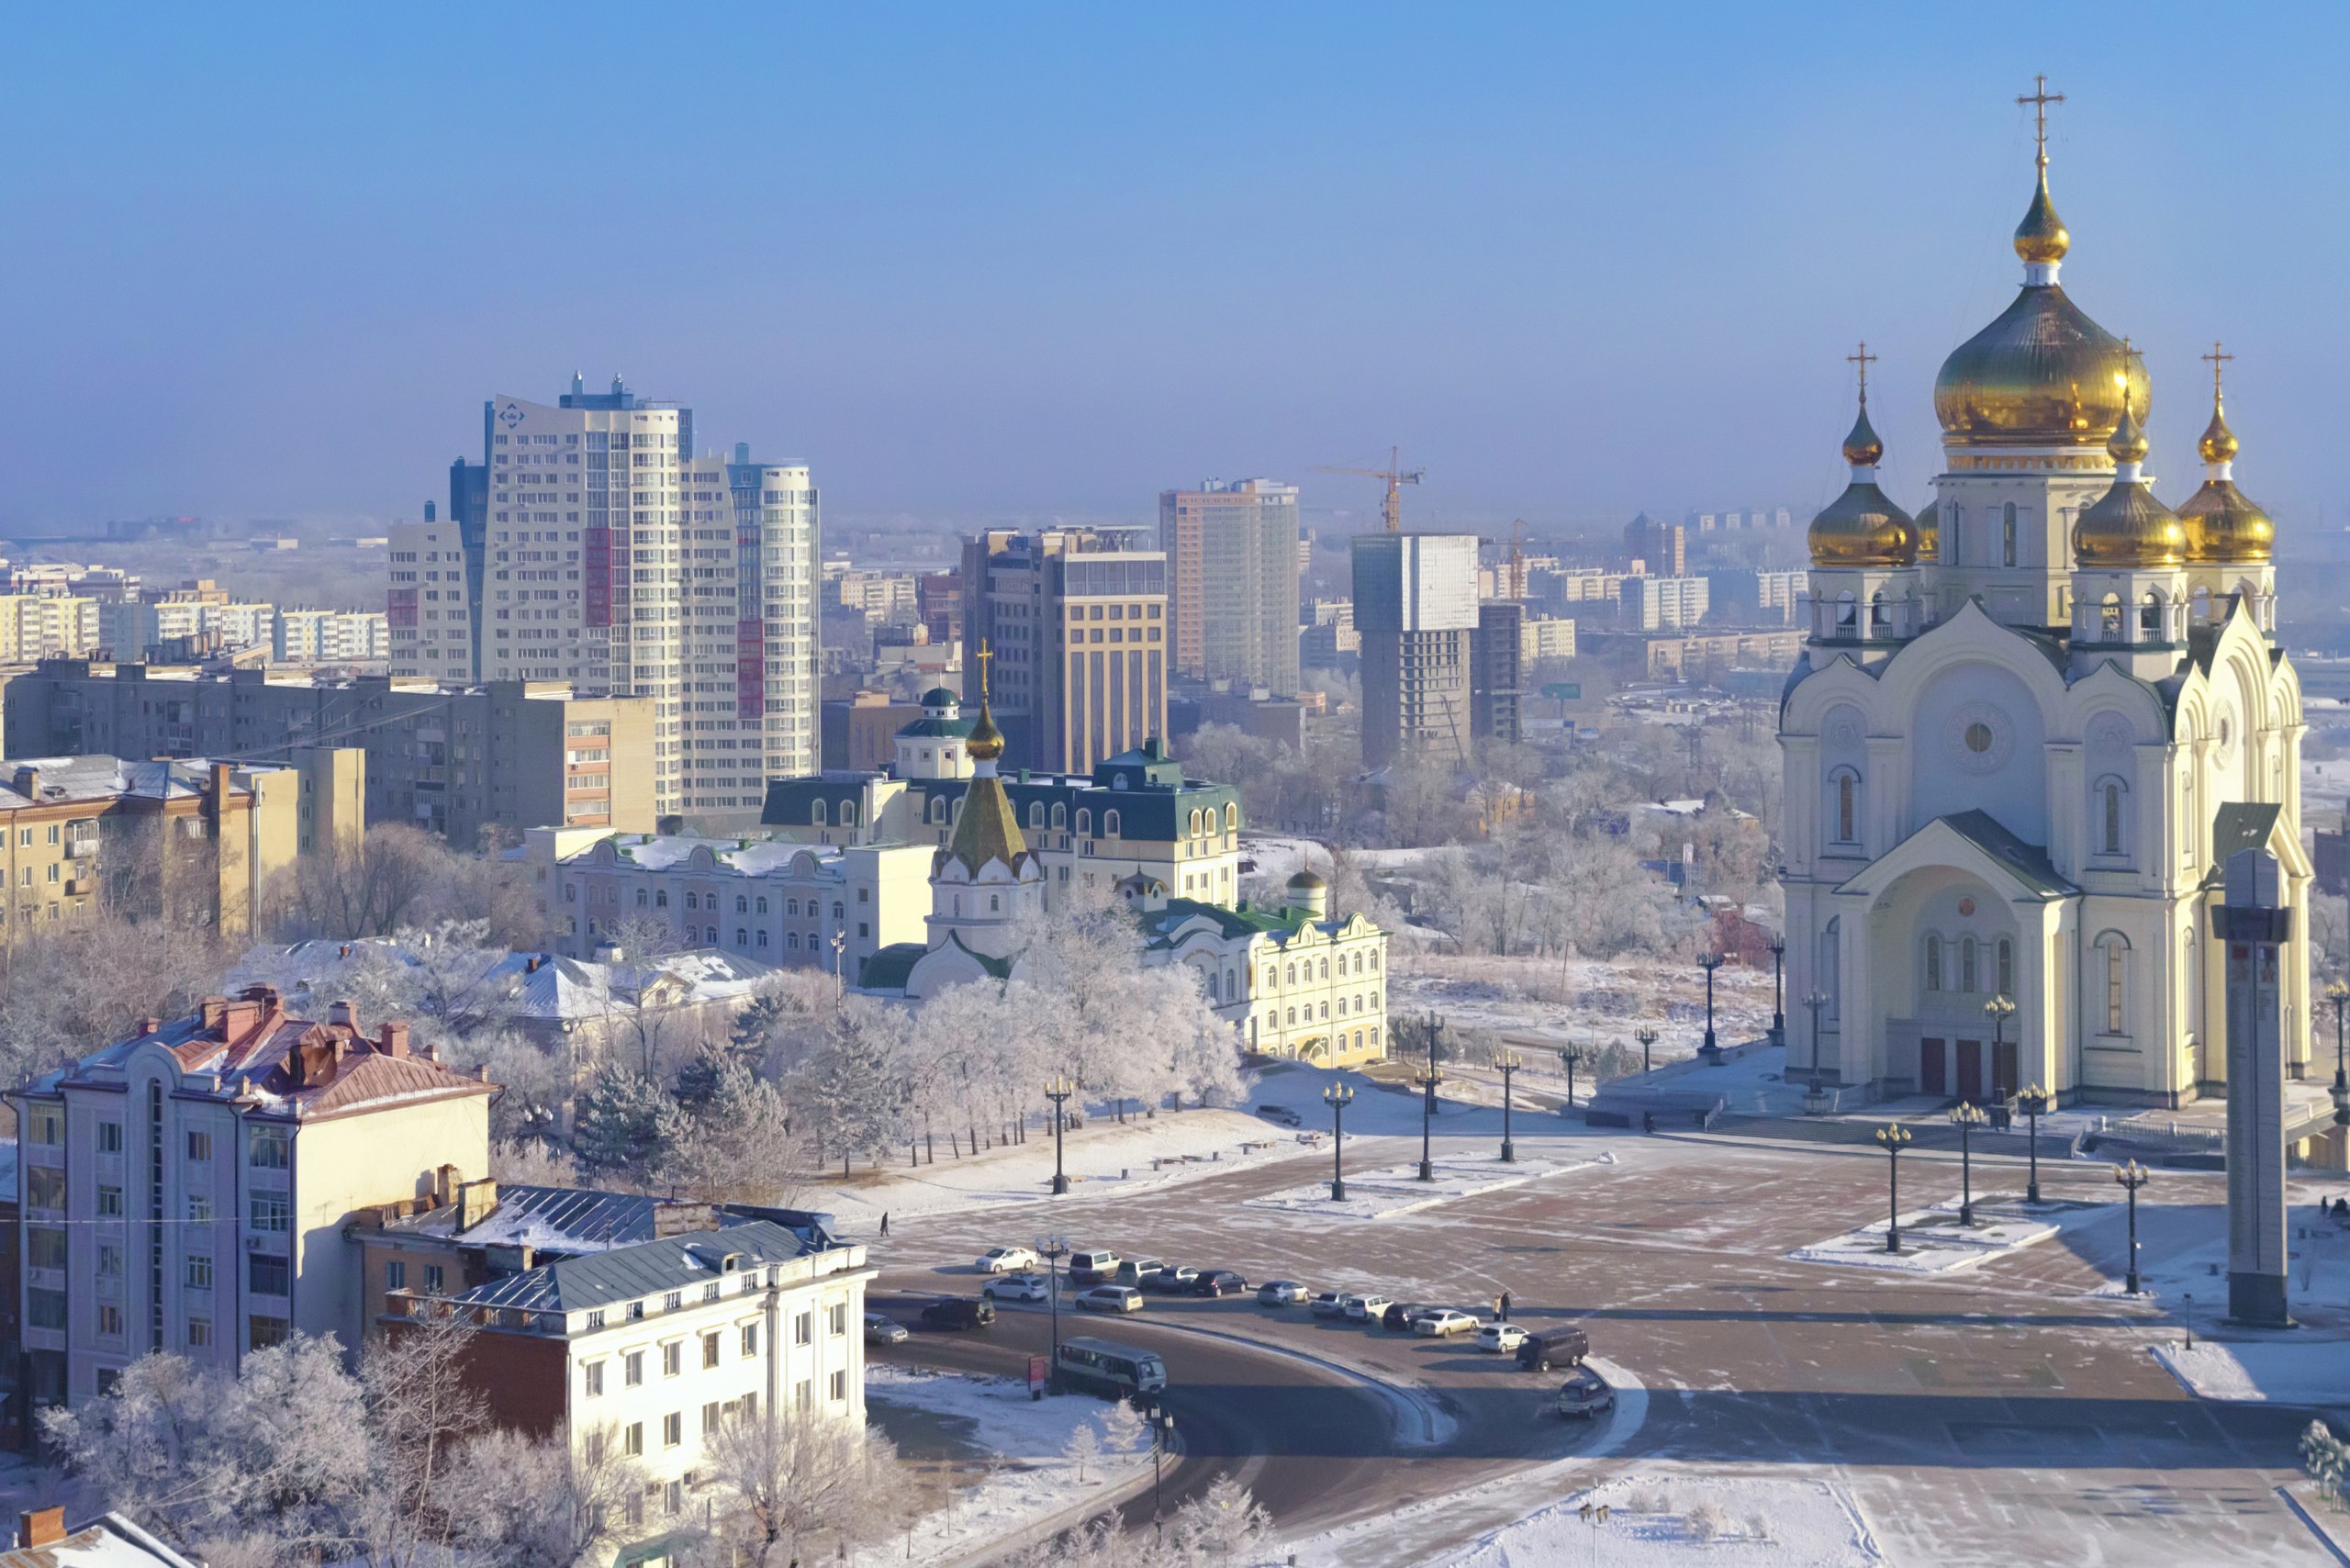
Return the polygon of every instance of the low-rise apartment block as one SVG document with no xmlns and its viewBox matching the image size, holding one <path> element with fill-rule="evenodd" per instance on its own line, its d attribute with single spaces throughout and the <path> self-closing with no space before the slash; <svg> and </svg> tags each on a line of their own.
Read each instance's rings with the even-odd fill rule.
<svg viewBox="0 0 2350 1568">
<path fill-rule="evenodd" d="M 1709 602 L 1709 583 L 1702 577 L 1637 576 L 1623 578 L 1619 587 L 1618 624 L 1624 631 L 1675 631 L 1695 628 L 1705 617 Z"/>
<path fill-rule="evenodd" d="M 124 1365 L 160 1350 L 224 1371 L 296 1331 L 333 1335 L 355 1353 L 368 1319 L 347 1226 L 369 1208 L 433 1190 L 442 1167 L 487 1169 L 491 1085 L 411 1051 L 407 1025 L 388 1022 L 370 1036 L 345 1003 L 321 1022 L 290 1016 L 275 991 L 256 985 L 236 998 L 210 997 L 182 1019 L 148 1018 L 128 1037 L 10 1094 L 19 1131 L 26 1386 L 35 1406 L 81 1403 L 109 1389 Z"/>
<path fill-rule="evenodd" d="M 272 658 L 277 663 L 384 663 L 390 657 L 386 615 L 383 612 L 295 609 L 277 611 L 273 637 Z"/>
</svg>

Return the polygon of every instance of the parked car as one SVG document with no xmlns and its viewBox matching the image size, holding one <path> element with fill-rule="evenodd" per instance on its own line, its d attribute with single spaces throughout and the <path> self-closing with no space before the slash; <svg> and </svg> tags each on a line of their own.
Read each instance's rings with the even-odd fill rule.
<svg viewBox="0 0 2350 1568">
<path fill-rule="evenodd" d="M 1393 1303 L 1378 1294 L 1349 1294 L 1341 1297 L 1343 1315 L 1348 1320 L 1375 1324 L 1381 1321 Z"/>
<path fill-rule="evenodd" d="M 1199 1272 L 1195 1268 L 1183 1265 L 1168 1265 L 1143 1282 L 1139 1288 L 1163 1294 L 1184 1294 L 1189 1292 Z"/>
<path fill-rule="evenodd" d="M 1125 1314 L 1141 1310 L 1144 1305 L 1142 1294 L 1132 1287 L 1118 1285 L 1101 1285 L 1083 1291 L 1075 1299 L 1076 1305 L 1085 1310 Z"/>
<path fill-rule="evenodd" d="M 1528 1333 L 1516 1350 L 1517 1365 L 1524 1370 L 1548 1372 L 1555 1366 L 1579 1367 L 1589 1353 L 1588 1336 L 1582 1328 L 1567 1327 Z"/>
<path fill-rule="evenodd" d="M 1248 1286 L 1245 1277 L 1236 1271 L 1227 1270 L 1202 1271 L 1190 1286 L 1189 1294 L 1211 1297 L 1219 1297 L 1247 1293 Z"/>
<path fill-rule="evenodd" d="M 1347 1298 L 1338 1292 L 1322 1292 L 1313 1296 L 1308 1304 L 1310 1312 L 1313 1316 L 1322 1317 L 1339 1317 L 1347 1316 L 1345 1304 Z"/>
<path fill-rule="evenodd" d="M 864 1315 L 864 1338 L 868 1344 L 891 1344 L 904 1341 L 910 1338 L 910 1332 L 904 1326 L 884 1313 L 868 1312 Z"/>
<path fill-rule="evenodd" d="M 979 1256 L 976 1266 L 981 1271 L 992 1274 L 997 1274 L 1035 1270 L 1041 1261 L 1033 1249 L 1022 1247 L 996 1247 Z"/>
<path fill-rule="evenodd" d="M 1122 1260 L 1114 1251 L 1105 1250 L 1073 1251 L 1069 1258 L 1069 1273 L 1073 1284 L 1082 1286 L 1108 1282 L 1114 1276 Z"/>
<path fill-rule="evenodd" d="M 1382 1326 L 1389 1330 L 1402 1332 L 1410 1331 L 1418 1318 L 1439 1309 L 1425 1304 L 1392 1304 L 1380 1319 Z"/>
<path fill-rule="evenodd" d="M 1137 1289 L 1151 1289 L 1157 1278 L 1169 1267 L 1161 1259 L 1128 1259 L 1118 1264 L 1113 1275 L 1114 1282 Z"/>
<path fill-rule="evenodd" d="M 1051 1299 L 1051 1280 L 1047 1275 L 1034 1273 L 1015 1273 L 990 1280 L 981 1290 L 981 1295 L 991 1300 L 1042 1303 Z"/>
<path fill-rule="evenodd" d="M 926 1305 L 921 1309 L 920 1319 L 925 1327 L 946 1330 L 966 1330 L 985 1327 L 994 1320 L 995 1309 L 992 1302 L 984 1298 L 946 1298 Z"/>
<path fill-rule="evenodd" d="M 1287 1107 L 1275 1105 L 1262 1105 L 1257 1108 L 1259 1114 L 1284 1126 L 1294 1128 L 1302 1126 L 1302 1118 L 1297 1112 Z"/>
<path fill-rule="evenodd" d="M 1519 1325 L 1489 1321 L 1477 1329 L 1476 1343 L 1480 1350 L 1493 1353 L 1512 1354 L 1528 1337 L 1527 1331 Z"/>
<path fill-rule="evenodd" d="M 1553 1406 L 1561 1418 L 1593 1420 L 1613 1409 L 1616 1396 L 1613 1389 L 1588 1367 L 1581 1369 L 1561 1387 Z"/>
<path fill-rule="evenodd" d="M 1418 1336 L 1442 1338 L 1463 1333 L 1472 1333 L 1480 1327 L 1479 1320 L 1465 1312 L 1449 1308 L 1439 1308 L 1416 1317 L 1412 1325 L 1413 1332 Z"/>
<path fill-rule="evenodd" d="M 1283 1305 L 1307 1303 L 1311 1294 L 1304 1285 L 1292 1281 L 1271 1281 L 1260 1285 L 1256 1293 L 1259 1305 Z"/>
</svg>

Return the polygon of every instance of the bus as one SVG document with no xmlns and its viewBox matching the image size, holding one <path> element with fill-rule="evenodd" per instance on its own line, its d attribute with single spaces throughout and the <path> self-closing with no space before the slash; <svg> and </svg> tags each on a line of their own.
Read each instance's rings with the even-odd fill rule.
<svg viewBox="0 0 2350 1568">
<path fill-rule="evenodd" d="M 1167 1387 L 1166 1368 L 1158 1356 L 1146 1350 L 1103 1339 L 1080 1337 L 1062 1340 L 1058 1350 L 1057 1372 L 1065 1383 L 1113 1398 L 1136 1398 L 1158 1393 Z"/>
</svg>

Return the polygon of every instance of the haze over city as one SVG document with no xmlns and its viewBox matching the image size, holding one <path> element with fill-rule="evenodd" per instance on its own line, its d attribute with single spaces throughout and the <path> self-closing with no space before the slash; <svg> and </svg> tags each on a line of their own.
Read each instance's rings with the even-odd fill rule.
<svg viewBox="0 0 2350 1568">
<path fill-rule="evenodd" d="M 1163 12 L 703 8 L 661 18 L 617 6 L 464 15 L 357 10 L 153 13 L 117 28 L 68 7 L 19 14 L 0 67 L 0 129 L 21 152 L 1 183 L 1 528 L 47 532 L 155 512 L 330 521 L 414 516 L 493 390 L 550 398 L 574 373 L 694 403 L 709 436 L 818 464 L 836 518 L 1141 517 L 1165 484 L 1382 461 L 1391 442 L 1431 476 L 1410 507 L 1422 522 L 1584 522 L 1753 498 L 1816 507 L 1839 488 L 1853 340 L 1871 343 L 1890 490 L 1911 505 L 1937 466 L 1928 389 L 1942 357 L 2013 293 L 2006 240 L 2028 194 L 2031 118 L 2012 101 L 2043 70 L 2068 95 L 2052 121 L 2052 184 L 2077 241 L 2066 280 L 2103 322 L 2143 347 L 2155 386 L 2154 471 L 2187 477 L 2211 339 L 2236 352 L 2230 403 L 2267 505 L 2306 524 L 2332 499 L 2326 466 L 2342 321 L 2326 293 L 2349 238 L 2339 206 L 2305 198 L 2342 184 L 2350 118 L 2333 81 L 2350 23 L 2337 7 L 1985 6 L 1954 12 L 1859 6 L 1768 10 L 1200 6 Z M 1362 487 L 1323 479 L 1308 508 L 1369 508 Z"/>
</svg>

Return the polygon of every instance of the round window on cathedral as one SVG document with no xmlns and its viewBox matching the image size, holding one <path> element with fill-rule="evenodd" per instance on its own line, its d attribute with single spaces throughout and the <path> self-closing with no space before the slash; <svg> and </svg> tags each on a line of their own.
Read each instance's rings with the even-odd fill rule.
<svg viewBox="0 0 2350 1568">
<path fill-rule="evenodd" d="M 1964 743 L 1969 751 L 1978 756 L 1987 753 L 1994 744 L 1994 734 L 1988 724 L 1979 721 L 1969 723 L 1965 728 L 1963 735 Z"/>
<path fill-rule="evenodd" d="M 2231 746 L 2232 738 L 2232 716 L 2223 714 L 2220 720 L 2218 729 L 2218 738 L 2221 748 L 2224 751 Z"/>
</svg>

